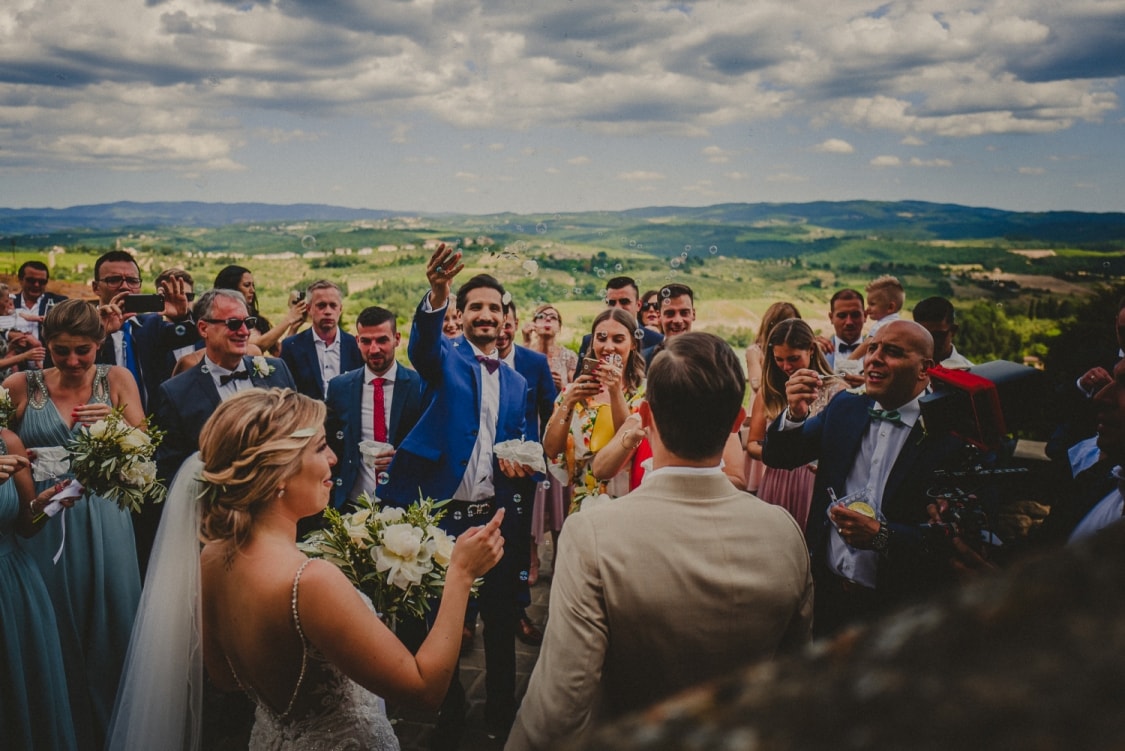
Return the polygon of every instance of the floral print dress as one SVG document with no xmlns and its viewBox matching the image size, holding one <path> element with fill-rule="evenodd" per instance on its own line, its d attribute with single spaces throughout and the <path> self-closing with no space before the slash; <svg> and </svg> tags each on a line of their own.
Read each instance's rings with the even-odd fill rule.
<svg viewBox="0 0 1125 751">
<path fill-rule="evenodd" d="M 629 492 L 629 466 L 607 481 L 599 481 L 591 471 L 594 455 L 601 446 L 597 445 L 590 449 L 598 421 L 599 407 L 605 406 L 604 414 L 609 418 L 608 404 L 603 403 L 579 404 L 575 406 L 566 453 L 551 458 L 551 466 L 566 472 L 572 481 L 573 491 L 569 513 L 574 513 L 580 510 L 585 499 L 604 495 L 614 499 Z M 645 395 L 645 385 L 643 381 L 635 391 L 625 391 L 625 399 L 630 413 L 635 413 Z M 565 395 L 560 393 L 555 405 L 563 404 Z M 611 439 L 614 433 L 610 427 L 608 434 Z M 603 435 L 604 427 L 597 432 Z"/>
</svg>

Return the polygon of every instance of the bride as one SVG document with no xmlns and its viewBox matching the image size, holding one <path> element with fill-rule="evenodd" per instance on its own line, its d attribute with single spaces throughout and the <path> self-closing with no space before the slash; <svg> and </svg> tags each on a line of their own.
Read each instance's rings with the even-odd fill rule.
<svg viewBox="0 0 1125 751">
<path fill-rule="evenodd" d="M 308 559 L 295 545 L 297 520 L 321 512 L 328 502 L 335 456 L 324 440 L 325 405 L 287 389 L 255 389 L 240 392 L 223 403 L 203 428 L 198 457 L 184 464 L 169 494 L 132 639 L 107 749 L 198 748 L 203 664 L 212 682 L 221 688 L 245 690 L 258 704 L 250 749 L 308 749 L 313 748 L 398 749 L 398 742 L 376 696 L 436 709 L 447 690 L 459 655 L 462 623 L 471 583 L 499 562 L 504 542 L 498 531 L 502 512 L 486 525 L 468 530 L 455 543 L 442 598 L 432 630 L 415 656 L 408 651 L 332 563 Z M 197 529 L 205 544 L 198 555 Z"/>
</svg>

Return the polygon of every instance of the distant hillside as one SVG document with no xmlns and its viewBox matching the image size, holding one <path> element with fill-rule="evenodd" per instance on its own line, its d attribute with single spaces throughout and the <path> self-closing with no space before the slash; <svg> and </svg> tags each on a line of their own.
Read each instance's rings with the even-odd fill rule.
<svg viewBox="0 0 1125 751">
<path fill-rule="evenodd" d="M 122 242 L 159 252 L 235 252 L 249 254 L 307 250 L 312 239 L 318 248 L 401 246 L 437 239 L 484 237 L 499 245 L 549 243 L 636 252 L 672 259 L 693 248 L 751 260 L 806 258 L 813 263 L 865 263 L 875 260 L 914 262 L 933 260 L 935 242 L 965 246 L 962 251 L 943 250 L 940 255 L 946 263 L 994 263 L 1004 249 L 1064 249 L 1111 257 L 1097 261 L 1114 264 L 1125 247 L 1125 213 L 1042 212 L 1032 213 L 912 201 L 845 201 L 839 202 L 724 204 L 702 207 L 651 207 L 628 210 L 521 215 L 507 213 L 488 215 L 416 214 L 309 204 L 277 205 L 255 203 L 129 202 L 55 209 L 0 209 L 0 236 L 15 249 L 40 249 L 53 246 L 99 248 Z M 1075 268 L 1090 261 L 1075 260 Z"/>
<path fill-rule="evenodd" d="M 11 235 L 37 234 L 82 229 L 103 230 L 159 227 L 163 226 L 212 227 L 260 222 L 303 221 L 341 221 L 378 220 L 399 216 L 395 212 L 347 208 L 316 204 L 279 205 L 255 203 L 149 202 L 118 202 L 65 208 L 0 209 L 0 233 Z"/>
</svg>

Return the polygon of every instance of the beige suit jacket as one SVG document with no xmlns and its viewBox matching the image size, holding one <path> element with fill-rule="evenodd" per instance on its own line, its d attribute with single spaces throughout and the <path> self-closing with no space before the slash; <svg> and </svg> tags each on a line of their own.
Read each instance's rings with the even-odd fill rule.
<svg viewBox="0 0 1125 751">
<path fill-rule="evenodd" d="M 811 638 L 813 586 L 803 534 L 788 512 L 735 489 L 719 470 L 707 475 L 676 473 L 651 475 L 633 493 L 568 517 L 560 541 L 544 641 L 506 750 L 547 749 L 582 737 L 595 722 L 616 717 L 751 662 L 806 644 Z"/>
</svg>

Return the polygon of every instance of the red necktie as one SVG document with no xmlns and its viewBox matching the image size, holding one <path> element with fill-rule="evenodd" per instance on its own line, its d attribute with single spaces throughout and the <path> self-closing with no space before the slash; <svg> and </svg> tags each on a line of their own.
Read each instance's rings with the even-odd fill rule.
<svg viewBox="0 0 1125 751">
<path fill-rule="evenodd" d="M 387 442 L 387 436 L 385 401 L 383 386 L 386 380 L 382 377 L 378 377 L 373 380 L 374 394 L 374 407 L 373 418 L 374 440 L 380 442 Z"/>
</svg>

